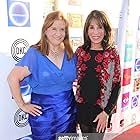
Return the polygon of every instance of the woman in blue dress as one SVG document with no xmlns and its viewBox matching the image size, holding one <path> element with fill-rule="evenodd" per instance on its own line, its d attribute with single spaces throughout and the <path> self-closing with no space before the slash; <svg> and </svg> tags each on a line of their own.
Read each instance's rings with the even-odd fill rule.
<svg viewBox="0 0 140 140">
<path fill-rule="evenodd" d="M 23 57 L 20 62 L 18 62 L 8 76 L 8 81 L 11 91 L 12 95 L 15 100 L 17 104 L 24 112 L 29 113 L 29 123 L 31 127 L 32 137 L 33 140 L 55 140 L 56 134 L 63 133 L 76 133 L 76 109 L 73 90 L 72 89 L 73 82 L 76 77 L 76 60 L 70 45 L 68 28 L 68 24 L 62 13 L 58 10 L 47 15 L 42 28 L 41 37 L 40 41 L 36 44 L 31 46 Z M 20 89 L 20 82 L 25 81 L 32 87 L 31 100 L 28 104 L 23 100 Z"/>
</svg>

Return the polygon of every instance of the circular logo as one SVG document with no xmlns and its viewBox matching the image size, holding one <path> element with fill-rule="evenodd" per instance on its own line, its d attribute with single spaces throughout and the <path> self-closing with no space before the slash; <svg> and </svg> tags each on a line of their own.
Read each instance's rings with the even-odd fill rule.
<svg viewBox="0 0 140 140">
<path fill-rule="evenodd" d="M 135 67 L 136 71 L 140 71 L 140 59 L 137 59 L 136 62 Z"/>
<path fill-rule="evenodd" d="M 131 108 L 137 107 L 138 106 L 138 102 L 139 96 L 137 95 L 138 96 L 133 96 L 132 99 L 132 103 Z"/>
<path fill-rule="evenodd" d="M 126 104 L 129 102 L 129 97 L 125 97 L 123 100 L 123 103 Z"/>
<path fill-rule="evenodd" d="M 14 59 L 14 60 L 18 61 L 22 60 L 21 59 L 27 51 L 29 47 L 29 44 L 26 40 L 22 39 L 17 39 L 17 41 L 16 39 L 12 45 L 11 50 L 11 54 Z"/>
<path fill-rule="evenodd" d="M 25 127 L 28 123 L 28 113 L 23 112 L 21 109 L 18 109 L 15 114 L 14 117 L 14 122 L 16 126 L 21 127 Z"/>
<path fill-rule="evenodd" d="M 26 25 L 29 20 L 29 14 L 28 7 L 24 4 L 26 3 L 20 2 L 14 2 L 10 5 L 9 10 L 9 17 L 12 23 L 17 26 L 22 26 Z"/>
</svg>

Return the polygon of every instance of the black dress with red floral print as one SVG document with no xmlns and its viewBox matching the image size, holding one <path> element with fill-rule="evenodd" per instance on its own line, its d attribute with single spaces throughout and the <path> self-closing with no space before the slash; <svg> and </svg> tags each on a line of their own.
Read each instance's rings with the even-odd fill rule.
<svg viewBox="0 0 140 140">
<path fill-rule="evenodd" d="M 80 47 L 76 50 L 77 60 L 77 81 L 78 79 L 77 85 L 78 83 L 76 94 L 76 98 L 78 109 L 78 119 L 81 123 L 92 124 L 97 115 L 104 110 L 106 113 L 110 115 L 113 111 L 116 106 L 117 98 L 118 98 L 121 81 L 120 64 L 120 59 L 118 53 L 115 48 L 111 48 L 106 50 L 90 50 L 86 51 L 81 47 Z"/>
</svg>

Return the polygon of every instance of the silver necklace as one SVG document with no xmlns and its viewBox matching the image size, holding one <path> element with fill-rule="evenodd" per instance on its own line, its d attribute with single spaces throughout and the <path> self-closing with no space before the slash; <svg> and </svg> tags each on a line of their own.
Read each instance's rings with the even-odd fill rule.
<svg viewBox="0 0 140 140">
<path fill-rule="evenodd" d="M 59 49 L 55 51 L 51 49 L 49 49 L 50 53 L 55 59 L 59 57 L 60 53 L 60 49 Z"/>
</svg>

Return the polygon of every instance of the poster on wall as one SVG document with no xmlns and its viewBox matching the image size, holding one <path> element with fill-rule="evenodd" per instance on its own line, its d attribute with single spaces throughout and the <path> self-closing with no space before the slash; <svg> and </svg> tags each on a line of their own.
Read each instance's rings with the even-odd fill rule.
<svg viewBox="0 0 140 140">
<path fill-rule="evenodd" d="M 44 5 L 43 10 L 43 17 L 44 19 L 47 15 L 49 13 L 55 10 L 56 10 L 57 5 L 56 4 L 56 0 L 43 0 L 43 7 Z"/>
<path fill-rule="evenodd" d="M 83 41 L 82 42 L 82 37 L 70 37 L 70 41 L 73 49 L 74 51 L 78 48 L 77 47 L 81 46 Z"/>
<path fill-rule="evenodd" d="M 133 91 L 135 92 L 140 91 L 140 77 L 138 77 L 134 79 L 134 87 Z"/>
<path fill-rule="evenodd" d="M 82 28 L 83 26 L 83 15 L 79 14 L 68 13 L 67 15 L 68 23 L 69 21 L 69 26 L 73 28 Z"/>
</svg>

